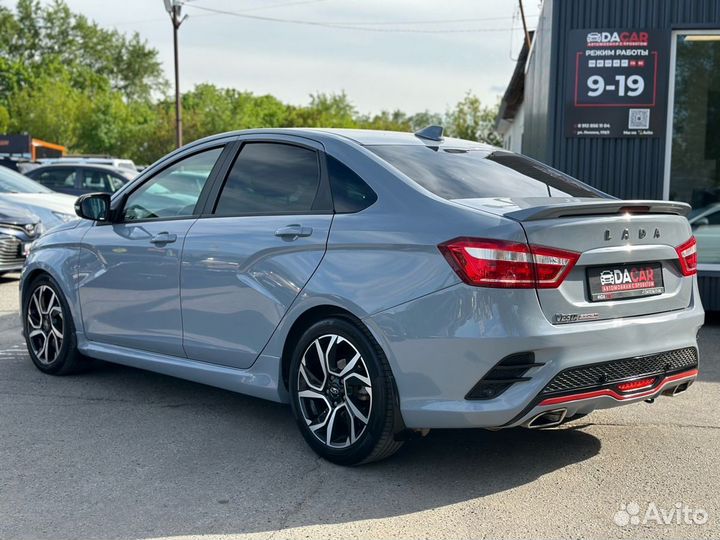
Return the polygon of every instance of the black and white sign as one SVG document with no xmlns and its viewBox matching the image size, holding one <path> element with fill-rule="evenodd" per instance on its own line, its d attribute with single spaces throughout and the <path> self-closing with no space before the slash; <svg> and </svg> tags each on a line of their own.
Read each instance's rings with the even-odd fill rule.
<svg viewBox="0 0 720 540">
<path fill-rule="evenodd" d="M 607 30 L 572 30 L 569 35 L 568 77 L 566 91 L 566 135 L 572 137 L 663 137 L 666 118 L 666 110 L 668 46 L 666 33 L 660 31 L 627 29 L 611 29 Z"/>
</svg>

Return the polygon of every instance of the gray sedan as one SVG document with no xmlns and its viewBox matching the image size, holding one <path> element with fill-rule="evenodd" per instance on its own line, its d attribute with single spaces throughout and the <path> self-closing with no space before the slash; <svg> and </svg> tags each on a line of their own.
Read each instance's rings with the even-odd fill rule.
<svg viewBox="0 0 720 540">
<path fill-rule="evenodd" d="M 685 391 L 698 375 L 697 333 L 705 317 L 698 297 L 696 248 L 683 203 L 617 200 L 532 159 L 478 143 L 443 137 L 441 128 L 431 127 L 414 134 L 353 130 L 298 129 L 256 130 L 228 133 L 197 141 L 160 160 L 114 194 L 82 195 L 75 207 L 82 219 L 57 227 L 34 243 L 21 279 L 23 325 L 30 357 L 40 371 L 60 376 L 82 369 L 88 357 L 133 366 L 290 404 L 304 439 L 319 455 L 340 464 L 361 464 L 390 456 L 409 438 L 433 428 L 544 428 L 582 417 L 594 409 L 644 401 Z"/>
</svg>

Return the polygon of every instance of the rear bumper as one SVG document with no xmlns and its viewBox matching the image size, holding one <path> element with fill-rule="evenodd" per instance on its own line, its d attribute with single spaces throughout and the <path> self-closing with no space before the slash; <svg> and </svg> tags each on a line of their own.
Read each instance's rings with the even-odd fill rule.
<svg viewBox="0 0 720 540">
<path fill-rule="evenodd" d="M 537 398 L 527 406 L 525 410 L 503 427 L 527 426 L 534 419 L 546 412 L 552 411 L 561 412 L 564 418 L 570 418 L 577 415 L 584 415 L 596 409 L 616 407 L 625 404 L 653 399 L 667 393 L 673 394 L 678 389 L 685 389 L 695 381 L 699 372 L 697 368 L 670 375 L 657 377 L 657 382 L 648 389 L 627 393 L 621 393 L 612 388 L 592 389 L 565 395 L 546 398 Z"/>
<path fill-rule="evenodd" d="M 398 389 L 403 418 L 408 428 L 459 428 L 480 427 L 495 428 L 521 425 L 538 412 L 565 407 L 569 416 L 649 398 L 664 391 L 660 387 L 645 389 L 654 393 L 614 396 L 609 392 L 581 396 L 562 404 L 549 402 L 541 405 L 537 398 L 558 373 L 570 368 L 642 356 L 696 346 L 696 335 L 704 320 L 704 312 L 699 302 L 696 287 L 689 307 L 682 310 L 631 318 L 560 325 L 553 325 L 547 321 L 532 290 L 481 289 L 457 285 L 370 317 L 366 321 L 387 351 Z M 515 383 L 496 398 L 487 400 L 469 400 L 464 397 L 490 369 L 507 356 L 528 351 L 534 353 L 535 362 L 542 365 L 527 370 L 525 381 Z M 656 385 L 665 384 L 659 378 Z"/>
</svg>

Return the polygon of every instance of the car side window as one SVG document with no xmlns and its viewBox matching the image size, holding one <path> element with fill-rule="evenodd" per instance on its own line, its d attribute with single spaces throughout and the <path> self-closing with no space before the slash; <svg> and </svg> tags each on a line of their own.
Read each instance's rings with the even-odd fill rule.
<svg viewBox="0 0 720 540">
<path fill-rule="evenodd" d="M 229 173 L 218 199 L 214 213 L 221 216 L 260 214 L 310 213 L 320 184 L 320 171 L 317 151 L 287 144 L 258 142 L 244 144 Z"/>
<path fill-rule="evenodd" d="M 76 170 L 73 168 L 57 168 L 40 172 L 34 179 L 38 182 L 51 189 L 60 188 L 75 188 Z"/>
<path fill-rule="evenodd" d="M 111 193 L 117 190 L 110 181 L 112 177 L 107 171 L 91 170 L 85 170 L 83 175 L 82 188 L 97 191 L 109 192 Z"/>
<path fill-rule="evenodd" d="M 354 172 L 350 168 L 331 156 L 327 156 L 327 165 L 333 199 L 334 207 L 336 213 L 352 213 L 360 211 L 370 206 L 377 200 L 377 196 L 373 190 Z"/>
<path fill-rule="evenodd" d="M 123 212 L 123 220 L 130 221 L 192 216 L 202 190 L 209 176 L 223 149 L 219 147 L 200 152 L 179 161 L 162 171 L 144 183 L 128 197 Z"/>
</svg>

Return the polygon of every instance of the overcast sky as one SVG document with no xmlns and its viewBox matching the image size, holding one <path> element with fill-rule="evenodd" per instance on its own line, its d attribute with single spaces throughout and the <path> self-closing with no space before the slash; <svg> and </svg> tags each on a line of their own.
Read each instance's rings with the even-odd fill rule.
<svg viewBox="0 0 720 540">
<path fill-rule="evenodd" d="M 251 91 L 258 94 L 269 93 L 293 104 L 307 103 L 309 93 L 345 91 L 361 113 L 371 113 L 398 108 L 410 113 L 426 110 L 441 112 L 459 100 L 469 90 L 480 96 L 484 102 L 494 103 L 503 92 L 511 74 L 523 38 L 516 0 L 187 0 L 183 9 L 189 16 L 180 29 L 181 87 L 186 90 L 196 83 L 205 82 Z M 160 52 L 168 78 L 172 78 L 172 28 L 161 0 L 66 0 L 73 10 L 83 13 L 103 26 L 113 26 L 124 32 L 136 31 Z M 384 31 L 361 30 L 251 19 L 211 12 L 206 10 L 241 12 L 246 15 L 356 26 L 360 25 Z M 535 27 L 539 10 L 539 0 L 524 0 L 531 29 Z M 3 5 L 15 4 L 13 0 L 4 0 Z M 438 20 L 455 22 L 425 23 Z"/>
</svg>

